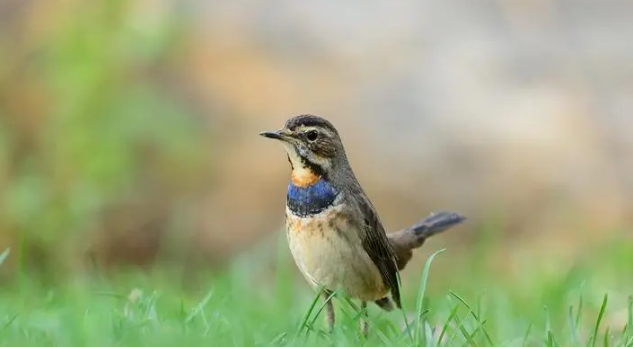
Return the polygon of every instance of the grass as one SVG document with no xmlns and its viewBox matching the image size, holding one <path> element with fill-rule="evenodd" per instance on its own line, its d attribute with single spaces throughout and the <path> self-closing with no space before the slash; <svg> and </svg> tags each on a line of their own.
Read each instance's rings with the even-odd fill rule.
<svg viewBox="0 0 633 347">
<path fill-rule="evenodd" d="M 165 269 L 148 273 L 122 272 L 112 278 L 69 281 L 66 285 L 49 288 L 26 276 L 17 283 L 5 286 L 0 297 L 0 346 L 325 346 L 584 346 L 633 346 L 633 303 L 631 287 L 633 264 L 629 245 L 621 243 L 595 249 L 572 267 L 553 276 L 535 266 L 530 272 L 503 274 L 473 267 L 469 255 L 455 256 L 450 249 L 432 254 L 420 271 L 409 271 L 403 275 L 405 308 L 410 331 L 406 330 L 405 320 L 400 312 L 383 312 L 374 306 L 369 306 L 370 336 L 366 339 L 357 332 L 360 315 L 340 294 L 333 299 L 337 310 L 337 324 L 334 333 L 327 333 L 323 315 L 323 301 L 305 285 L 295 272 L 283 247 L 279 257 L 267 263 L 245 256 L 221 273 L 207 276 L 209 282 L 196 292 L 180 290 L 180 274 Z M 420 281 L 417 287 L 408 285 Z"/>
</svg>

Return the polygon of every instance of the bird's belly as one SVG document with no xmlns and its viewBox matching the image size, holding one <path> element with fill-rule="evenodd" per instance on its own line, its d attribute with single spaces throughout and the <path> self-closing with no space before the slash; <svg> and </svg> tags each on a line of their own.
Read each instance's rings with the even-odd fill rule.
<svg viewBox="0 0 633 347">
<path fill-rule="evenodd" d="M 369 301 L 377 300 L 386 296 L 388 291 L 376 266 L 362 247 L 360 233 L 352 228 L 341 216 L 339 209 L 336 205 L 314 216 L 306 217 L 299 217 L 287 210 L 286 221 L 287 238 L 291 252 L 298 267 L 308 282 L 315 288 L 322 286 L 331 291 L 342 290 L 349 296 Z"/>
</svg>

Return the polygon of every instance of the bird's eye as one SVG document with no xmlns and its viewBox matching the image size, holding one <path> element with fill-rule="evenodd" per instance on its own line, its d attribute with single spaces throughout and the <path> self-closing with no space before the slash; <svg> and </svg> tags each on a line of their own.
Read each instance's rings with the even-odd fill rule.
<svg viewBox="0 0 633 347">
<path fill-rule="evenodd" d="M 314 130 L 309 130 L 311 131 L 306 132 L 306 137 L 309 141 L 313 142 L 313 141 L 317 140 L 319 133 L 318 135 L 318 131 Z"/>
</svg>

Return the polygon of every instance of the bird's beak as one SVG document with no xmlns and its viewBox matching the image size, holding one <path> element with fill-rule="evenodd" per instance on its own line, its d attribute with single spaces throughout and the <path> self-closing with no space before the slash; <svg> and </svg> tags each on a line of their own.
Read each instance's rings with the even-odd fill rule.
<svg viewBox="0 0 633 347">
<path fill-rule="evenodd" d="M 260 135 L 267 138 L 280 140 L 285 141 L 289 140 L 289 135 L 285 134 L 282 130 L 283 129 L 278 129 L 280 130 L 263 132 L 258 135 Z"/>
</svg>

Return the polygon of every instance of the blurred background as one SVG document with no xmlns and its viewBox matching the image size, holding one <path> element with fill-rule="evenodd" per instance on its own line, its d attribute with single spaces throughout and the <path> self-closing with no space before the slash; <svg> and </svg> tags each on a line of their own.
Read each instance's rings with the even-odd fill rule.
<svg viewBox="0 0 633 347">
<path fill-rule="evenodd" d="M 402 228 L 438 209 L 458 211 L 469 217 L 466 224 L 430 241 L 407 270 L 417 273 L 428 254 L 442 247 L 450 250 L 436 262 L 444 269 L 468 267 L 458 257 L 485 254 L 486 266 L 502 276 L 534 262 L 565 269 L 602 243 L 617 243 L 631 247 L 633 214 L 633 116 L 633 2 L 614 0 L 522 0 L 350 1 L 292 2 L 166 0 L 58 1 L 0 0 L 0 249 L 12 248 L 0 272 L 6 281 L 26 272 L 52 281 L 131 267 L 145 269 L 168 267 L 183 271 L 183 280 L 195 283 L 199 270 L 220 269 L 235 258 L 259 255 L 275 260 L 282 228 L 289 169 L 282 147 L 258 136 L 259 131 L 276 129 L 293 114 L 314 113 L 330 119 L 341 132 L 351 163 L 389 231 Z"/>
</svg>

